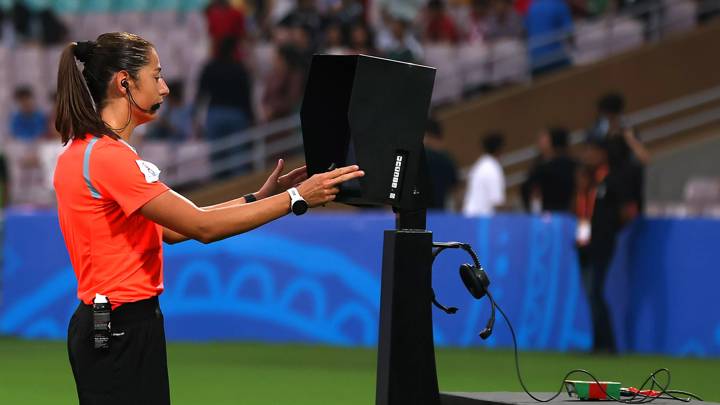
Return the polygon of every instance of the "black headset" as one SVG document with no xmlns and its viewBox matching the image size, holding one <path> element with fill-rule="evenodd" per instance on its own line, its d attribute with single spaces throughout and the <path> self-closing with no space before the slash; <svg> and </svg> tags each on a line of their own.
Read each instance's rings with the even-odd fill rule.
<svg viewBox="0 0 720 405">
<path fill-rule="evenodd" d="M 128 98 L 128 102 L 130 103 L 143 112 L 150 114 L 154 114 L 160 107 L 160 103 L 155 104 L 148 109 L 145 109 L 139 106 L 135 101 L 131 93 L 127 79 L 122 79 L 120 85 L 126 89 Z M 131 121 L 132 116 L 132 112 L 130 109 L 128 112 L 128 118 L 124 126 L 120 128 L 113 128 L 108 125 L 108 128 L 113 131 L 118 132 L 125 130 L 129 125 Z"/>
<path fill-rule="evenodd" d="M 486 295 L 490 301 L 491 305 L 491 315 L 485 327 L 479 334 L 482 339 L 486 339 L 491 336 L 495 321 L 495 310 L 496 304 L 488 289 L 490 281 L 485 271 L 482 267 L 476 254 L 469 244 L 460 242 L 433 242 L 434 251 L 432 257 L 432 263 L 434 263 L 435 259 L 443 250 L 460 248 L 469 254 L 473 261 L 473 265 L 467 264 L 462 264 L 459 269 L 459 273 L 463 283 L 469 292 L 474 298 L 479 300 Z M 446 313 L 452 315 L 458 311 L 458 307 L 446 307 L 437 301 L 434 290 L 432 290 L 432 304 Z"/>
<path fill-rule="evenodd" d="M 154 114 L 157 109 L 159 108 L 159 104 L 153 105 L 150 109 L 146 109 L 139 106 L 135 101 L 131 93 L 127 79 L 122 79 L 121 82 L 121 86 L 125 88 L 127 92 L 129 99 L 133 105 L 141 111 L 146 113 L 149 114 Z"/>
</svg>

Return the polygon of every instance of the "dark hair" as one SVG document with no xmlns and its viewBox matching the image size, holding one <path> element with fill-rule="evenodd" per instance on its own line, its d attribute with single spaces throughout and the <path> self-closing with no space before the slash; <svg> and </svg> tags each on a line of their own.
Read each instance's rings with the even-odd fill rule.
<svg viewBox="0 0 720 405">
<path fill-rule="evenodd" d="M 620 114 L 624 111 L 625 107 L 625 101 L 623 95 L 616 92 L 606 94 L 599 99 L 597 103 L 597 108 L 600 113 L 609 114 Z"/>
<path fill-rule="evenodd" d="M 236 38 L 232 36 L 227 36 L 220 40 L 218 48 L 217 56 L 219 60 L 227 61 L 231 61 L 234 59 L 237 49 L 238 42 Z"/>
<path fill-rule="evenodd" d="M 299 49 L 293 45 L 288 44 L 278 47 L 277 51 L 281 58 L 283 59 L 290 69 L 297 69 L 303 67 L 303 57 Z"/>
<path fill-rule="evenodd" d="M 118 140 L 118 135 L 101 120 L 100 111 L 106 104 L 107 89 L 113 75 L 120 71 L 126 70 L 132 79 L 137 80 L 138 71 L 149 63 L 149 53 L 154 47 L 150 42 L 134 34 L 120 32 L 102 34 L 96 40 L 69 44 L 62 53 L 58 70 L 57 99 L 55 128 L 61 134 L 63 145 L 71 139 L 83 138 L 87 132 L 97 136 L 106 135 Z M 76 61 L 82 62 L 84 66 L 81 73 Z"/>
<path fill-rule="evenodd" d="M 475 8 L 487 8 L 489 5 L 489 1 L 487 0 L 472 0 L 472 2 L 471 6 Z"/>
<path fill-rule="evenodd" d="M 443 130 L 441 125 L 438 121 L 433 118 L 429 118 L 427 122 L 425 131 L 427 135 L 433 138 L 438 139 L 443 139 Z"/>
<path fill-rule="evenodd" d="M 34 97 L 34 93 L 32 88 L 30 86 L 26 85 L 21 85 L 17 87 L 16 87 L 13 94 L 13 99 L 18 100 L 22 98 Z"/>
<path fill-rule="evenodd" d="M 439 11 L 443 10 L 445 5 L 442 0 L 430 0 L 427 5 L 429 9 L 435 11 Z"/>
<path fill-rule="evenodd" d="M 364 31 L 366 35 L 366 42 L 360 45 L 366 47 L 371 50 L 374 46 L 375 40 L 375 34 L 373 30 L 364 22 L 360 21 L 352 25 L 349 31 L 348 40 L 351 47 L 357 45 L 353 43 L 353 36 L 352 34 L 355 30 L 360 29 Z"/>
<path fill-rule="evenodd" d="M 569 143 L 569 133 L 567 129 L 563 127 L 553 127 L 548 130 L 549 135 L 550 133 L 551 144 L 554 149 L 564 149 L 568 147 Z"/>
<path fill-rule="evenodd" d="M 504 145 L 504 135 L 500 132 L 490 132 L 483 137 L 482 142 L 483 148 L 486 153 L 493 155 L 500 151 L 500 150 Z"/>
</svg>

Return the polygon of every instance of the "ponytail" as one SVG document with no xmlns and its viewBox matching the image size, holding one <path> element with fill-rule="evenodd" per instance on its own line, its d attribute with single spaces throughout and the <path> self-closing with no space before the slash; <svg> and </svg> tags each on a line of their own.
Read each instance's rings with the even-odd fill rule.
<svg viewBox="0 0 720 405">
<path fill-rule="evenodd" d="M 57 95 L 55 129 L 61 134 L 63 145 L 75 137 L 83 138 L 87 132 L 99 135 L 107 132 L 107 128 L 101 118 L 89 91 L 85 80 L 77 65 L 75 54 L 78 43 L 71 43 L 63 50 L 59 64 L 57 84 Z"/>
</svg>

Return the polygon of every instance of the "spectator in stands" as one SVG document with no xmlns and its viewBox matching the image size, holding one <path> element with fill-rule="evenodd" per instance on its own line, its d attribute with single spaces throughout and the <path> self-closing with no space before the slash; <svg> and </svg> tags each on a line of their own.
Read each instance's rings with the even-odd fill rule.
<svg viewBox="0 0 720 405">
<path fill-rule="evenodd" d="M 266 0 L 251 0 L 242 2 L 246 6 L 245 11 L 248 17 L 247 21 L 247 36 L 252 37 L 271 38 L 270 32 L 272 28 L 272 22 L 270 18 L 270 13 L 273 2 Z"/>
<path fill-rule="evenodd" d="M 58 156 L 63 151 L 64 147 L 56 141 L 62 137 L 54 126 L 57 115 L 57 93 L 53 92 L 48 97 L 51 107 L 49 111 L 45 135 L 41 138 L 41 142 L 33 148 L 38 158 L 38 165 L 41 172 L 42 186 L 38 185 L 38 188 L 42 187 L 47 192 L 42 194 L 40 198 L 34 198 L 33 203 L 40 205 L 53 205 L 55 198 L 52 192 L 53 188 L 53 178 Z"/>
<path fill-rule="evenodd" d="M 191 106 L 184 103 L 184 87 L 182 81 L 175 81 L 167 83 L 170 92 L 165 101 L 157 121 L 152 124 L 145 136 L 146 140 L 163 140 L 175 142 L 181 142 L 190 139 L 193 127 Z"/>
<path fill-rule="evenodd" d="M 570 6 L 573 17 L 578 18 L 592 18 L 602 16 L 608 14 L 615 14 L 620 11 L 621 7 L 624 3 L 622 0 L 568 0 L 568 5 Z M 644 0 L 639 1 L 635 0 L 628 3 L 636 5 Z"/>
<path fill-rule="evenodd" d="M 514 7 L 517 12 L 522 16 L 526 16 L 530 7 L 532 3 L 532 0 L 515 0 L 514 3 Z"/>
<path fill-rule="evenodd" d="M 573 24 L 571 13 L 567 3 L 563 0 L 533 0 L 526 17 L 526 28 L 532 73 L 534 76 L 564 68 L 571 64 L 570 57 L 566 48 L 571 39 Z"/>
<path fill-rule="evenodd" d="M 546 130 L 542 137 L 550 139 L 551 147 L 544 161 L 537 166 L 530 172 L 526 185 L 530 195 L 531 205 L 533 200 L 541 201 L 540 211 L 571 212 L 575 191 L 576 161 L 570 157 L 568 152 L 569 140 L 569 134 L 565 128 L 558 127 Z"/>
<path fill-rule="evenodd" d="M 343 32 L 341 23 L 334 22 L 327 25 L 325 29 L 322 53 L 328 54 L 343 55 L 350 53 L 350 50 L 345 44 Z"/>
<path fill-rule="evenodd" d="M 350 50 L 352 54 L 376 55 L 377 52 L 374 46 L 375 41 L 374 40 L 373 34 L 369 27 L 364 23 L 357 23 L 350 28 Z"/>
<path fill-rule="evenodd" d="M 313 37 L 312 28 L 305 26 L 295 26 L 290 29 L 290 41 L 287 43 L 294 47 L 300 57 L 301 67 L 305 75 L 309 69 L 312 57 L 318 50 L 320 45 Z"/>
<path fill-rule="evenodd" d="M 585 0 L 567 0 L 567 3 L 570 8 L 571 13 L 574 19 L 588 18 L 590 14 L 589 11 L 591 1 Z"/>
<path fill-rule="evenodd" d="M 447 11 L 443 0 L 430 0 L 427 6 L 424 36 L 425 41 L 433 43 L 442 43 L 455 44 L 459 42 L 460 36 L 456 27 L 455 23 Z"/>
<path fill-rule="evenodd" d="M 42 45 L 47 46 L 62 44 L 67 43 L 66 39 L 68 35 L 69 31 L 63 22 L 51 8 L 47 7 L 38 12 L 35 17 L 36 24 L 39 30 L 37 38 Z"/>
<path fill-rule="evenodd" d="M 17 40 L 21 42 L 32 39 L 33 32 L 32 31 L 32 12 L 22 1 L 14 1 L 10 13 L 11 16 L 13 29 Z"/>
<path fill-rule="evenodd" d="M 459 180 L 457 167 L 453 159 L 444 148 L 443 141 L 443 132 L 441 124 L 437 121 L 431 118 L 427 123 L 424 139 L 424 143 L 426 154 L 428 172 L 433 192 L 431 201 L 428 208 L 442 210 L 454 210 L 455 206 L 455 196 Z"/>
<path fill-rule="evenodd" d="M 336 3 L 336 7 L 330 10 L 330 14 L 331 18 L 341 25 L 342 29 L 345 31 L 355 24 L 364 22 L 365 18 L 365 8 L 362 1 L 358 0 L 341 0 Z"/>
<path fill-rule="evenodd" d="M 460 26 L 465 27 L 464 37 L 466 42 L 471 43 L 485 42 L 487 39 L 487 33 L 489 29 L 490 7 L 490 0 L 472 0 L 470 6 L 469 12 Z"/>
<path fill-rule="evenodd" d="M 389 31 L 383 31 L 378 38 L 378 49 L 385 58 L 407 62 L 416 63 L 422 60 L 423 56 L 423 50 L 422 46 L 412 33 L 410 21 L 406 20 L 401 17 L 391 17 L 389 21 Z"/>
<path fill-rule="evenodd" d="M 300 103 L 304 86 L 305 74 L 303 70 L 303 64 L 302 57 L 294 47 L 287 45 L 278 48 L 273 59 L 273 65 L 269 76 L 266 81 L 266 87 L 262 99 L 262 103 L 263 117 L 264 121 L 269 121 L 287 116 L 296 111 Z"/>
<path fill-rule="evenodd" d="M 513 9 L 512 0 L 493 0 L 490 14 L 488 20 L 487 39 L 492 40 L 507 38 L 514 39 L 521 39 L 524 34 L 524 29 L 522 20 L 518 13 Z"/>
<path fill-rule="evenodd" d="M 54 45 L 66 42 L 68 31 L 67 27 L 52 9 L 44 4 L 40 4 L 41 8 L 36 10 L 31 9 L 22 1 L 14 1 L 11 8 L 7 10 L 0 10 L 0 37 L 4 29 L 6 11 L 12 26 L 9 30 L 12 34 L 8 40 L 11 43 L 16 40 L 21 43 L 26 42 L 47 46 Z"/>
<path fill-rule="evenodd" d="M 201 72 L 196 105 L 208 105 L 205 126 L 205 138 L 211 141 L 217 141 L 222 140 L 247 128 L 253 124 L 254 118 L 250 97 L 252 88 L 250 75 L 244 65 L 236 60 L 234 56 L 237 48 L 237 40 L 233 37 L 227 37 L 220 46 L 218 55 L 207 63 Z M 221 160 L 230 155 L 237 155 L 232 150 L 210 156 L 213 163 L 219 166 L 223 164 Z M 229 172 L 215 172 L 219 178 L 231 173 Z"/>
<path fill-rule="evenodd" d="M 315 0 L 297 0 L 297 7 L 285 16 L 278 24 L 285 27 L 301 27 L 308 32 L 312 46 L 312 48 L 317 48 L 320 42 L 320 37 L 323 26 L 323 18 L 317 9 Z"/>
<path fill-rule="evenodd" d="M 463 213 L 470 216 L 491 215 L 501 206 L 505 203 L 505 179 L 502 167 L 498 161 L 498 157 L 504 144 L 504 134 L 493 132 L 486 135 L 482 140 L 484 154 L 478 159 L 469 172 L 466 192 L 463 207 Z"/>
<path fill-rule="evenodd" d="M 17 106 L 17 110 L 11 114 L 10 125 L 10 134 L 14 139 L 25 142 L 31 142 L 41 139 L 47 132 L 47 116 L 37 107 L 33 90 L 28 86 L 19 86 L 14 93 L 14 100 Z"/>
<path fill-rule="evenodd" d="M 242 11 L 232 6 L 228 0 L 212 0 L 205 10 L 208 32 L 212 44 L 213 56 L 219 56 L 223 42 L 228 38 L 233 38 L 237 44 L 242 44 L 246 34 L 245 23 L 245 16 Z M 237 46 L 233 51 L 233 57 L 240 61 L 241 52 Z"/>
</svg>

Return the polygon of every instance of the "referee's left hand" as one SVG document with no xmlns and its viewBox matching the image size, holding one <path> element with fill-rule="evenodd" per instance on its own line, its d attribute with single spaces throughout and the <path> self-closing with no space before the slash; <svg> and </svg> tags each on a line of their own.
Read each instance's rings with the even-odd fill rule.
<svg viewBox="0 0 720 405">
<path fill-rule="evenodd" d="M 255 193 L 256 198 L 261 199 L 283 192 L 292 187 L 294 187 L 308 178 L 306 165 L 295 169 L 284 175 L 281 174 L 284 168 L 284 160 L 279 158 L 277 165 L 264 184 L 259 191 Z"/>
</svg>

